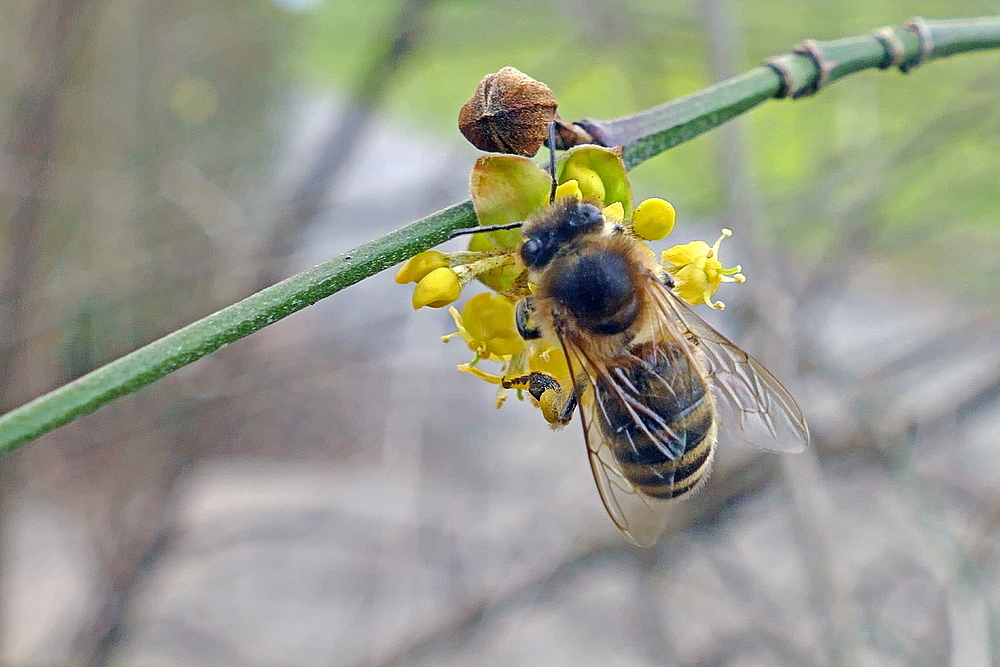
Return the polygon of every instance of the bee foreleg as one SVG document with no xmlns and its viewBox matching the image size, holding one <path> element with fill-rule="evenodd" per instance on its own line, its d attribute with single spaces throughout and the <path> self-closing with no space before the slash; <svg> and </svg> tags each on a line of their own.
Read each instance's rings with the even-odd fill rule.
<svg viewBox="0 0 1000 667">
<path fill-rule="evenodd" d="M 531 297 L 526 297 L 517 303 L 515 318 L 516 326 L 519 333 L 524 340 L 532 340 L 540 338 L 542 334 L 539 328 L 532 323 L 532 317 L 534 313 L 534 304 Z"/>
</svg>

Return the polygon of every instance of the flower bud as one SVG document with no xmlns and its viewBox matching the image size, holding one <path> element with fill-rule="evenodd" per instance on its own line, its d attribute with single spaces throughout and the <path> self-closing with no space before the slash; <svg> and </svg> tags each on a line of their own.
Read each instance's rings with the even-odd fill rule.
<svg viewBox="0 0 1000 667">
<path fill-rule="evenodd" d="M 561 176 L 563 180 L 575 179 L 578 183 L 584 198 L 591 199 L 595 199 L 603 202 L 606 194 L 604 183 L 598 173 L 594 170 L 578 162 L 570 161 L 566 165 Z"/>
<path fill-rule="evenodd" d="M 653 241 L 662 239 L 673 231 L 676 215 L 674 207 L 667 201 L 657 198 L 649 198 L 638 205 L 633 216 L 633 229 L 636 235 L 643 239 Z"/>
<path fill-rule="evenodd" d="M 418 282 L 413 292 L 412 303 L 414 310 L 424 307 L 440 308 L 452 303 L 460 296 L 461 286 L 457 274 L 451 268 L 439 267 L 431 271 Z"/>
<path fill-rule="evenodd" d="M 397 272 L 394 280 L 399 284 L 404 284 L 412 282 L 418 282 L 429 273 L 435 269 L 449 266 L 448 258 L 441 252 L 434 249 L 416 254 L 403 264 Z"/>
</svg>

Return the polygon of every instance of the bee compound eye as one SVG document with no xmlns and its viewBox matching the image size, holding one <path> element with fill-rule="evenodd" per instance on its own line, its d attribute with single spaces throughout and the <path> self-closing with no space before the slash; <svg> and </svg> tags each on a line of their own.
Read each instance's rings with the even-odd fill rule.
<svg viewBox="0 0 1000 667">
<path fill-rule="evenodd" d="M 536 237 L 531 237 L 525 240 L 521 248 L 521 258 L 527 266 L 536 266 L 539 258 L 543 243 Z"/>
<path fill-rule="evenodd" d="M 604 219 L 602 212 L 595 205 L 588 203 L 581 203 L 573 214 L 568 217 L 568 225 L 574 228 L 583 229 L 590 229 L 603 223 Z"/>
</svg>

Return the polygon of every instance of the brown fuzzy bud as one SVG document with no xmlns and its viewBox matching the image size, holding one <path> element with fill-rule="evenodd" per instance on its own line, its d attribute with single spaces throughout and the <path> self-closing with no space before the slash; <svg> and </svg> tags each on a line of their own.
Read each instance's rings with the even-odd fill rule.
<svg viewBox="0 0 1000 667">
<path fill-rule="evenodd" d="M 547 138 L 548 126 L 556 117 L 557 102 L 553 93 L 546 85 L 509 66 L 495 73 L 487 75 L 481 80 L 474 95 L 462 108 L 459 115 L 459 128 L 463 135 L 480 150 L 533 157 Z"/>
</svg>

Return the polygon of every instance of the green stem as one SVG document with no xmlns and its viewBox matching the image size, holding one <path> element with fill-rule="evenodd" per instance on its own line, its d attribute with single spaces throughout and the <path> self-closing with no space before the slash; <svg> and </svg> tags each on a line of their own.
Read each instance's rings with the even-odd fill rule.
<svg viewBox="0 0 1000 667">
<path fill-rule="evenodd" d="M 473 208 L 468 200 L 391 233 L 253 295 L 131 353 L 0 417 L 0 452 L 6 452 L 140 388 L 216 350 L 447 239 L 451 231 L 476 224 Z M 777 66 L 761 66 L 707 89 L 638 114 L 610 121 L 580 121 L 602 144 L 622 146 L 628 168 L 703 133 L 773 97 L 807 89 L 818 80 L 820 70 L 809 56 L 791 52 L 770 60 Z M 927 49 L 927 60 L 973 50 L 1000 48 L 1000 16 L 976 19 L 924 23 L 930 42 L 922 42 L 917 32 L 904 28 L 891 28 L 902 49 L 897 58 L 907 64 Z M 886 64 L 889 54 L 885 45 L 870 34 L 836 41 L 815 43 L 828 66 L 826 83 L 858 71 Z"/>
</svg>

